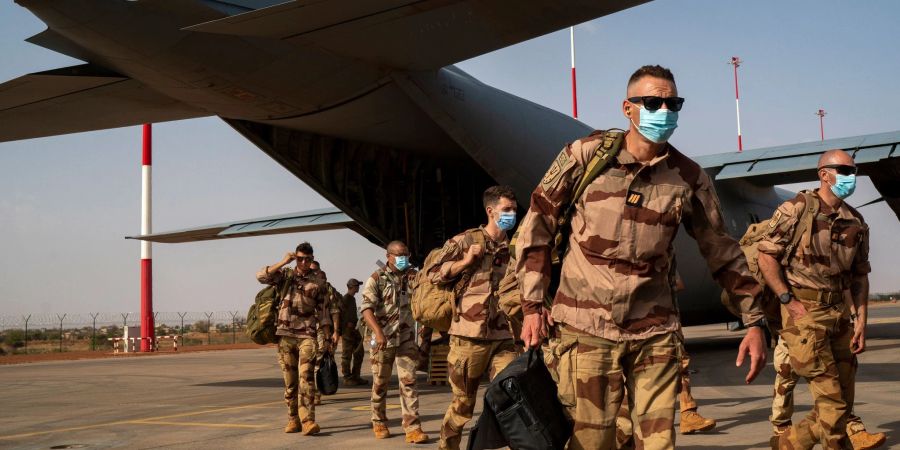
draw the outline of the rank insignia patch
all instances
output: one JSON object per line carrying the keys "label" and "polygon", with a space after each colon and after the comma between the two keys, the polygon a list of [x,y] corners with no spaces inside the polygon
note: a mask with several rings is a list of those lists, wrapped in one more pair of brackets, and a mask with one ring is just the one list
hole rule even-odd
{"label": "rank insignia patch", "polygon": [[629,190],[626,195],[626,205],[633,207],[640,207],[642,203],[643,198],[643,194],[641,193]]}

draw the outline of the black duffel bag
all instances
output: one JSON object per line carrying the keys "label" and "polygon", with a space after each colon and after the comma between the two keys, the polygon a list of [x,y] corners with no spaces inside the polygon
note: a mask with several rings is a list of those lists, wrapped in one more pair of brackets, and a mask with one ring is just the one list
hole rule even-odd
{"label": "black duffel bag", "polygon": [[338,389],[339,379],[337,364],[335,362],[333,353],[329,352],[325,352],[322,357],[316,376],[316,385],[319,392],[323,395],[332,395],[336,393]]}
{"label": "black duffel bag", "polygon": [[507,446],[514,450],[555,450],[564,448],[572,434],[573,426],[564,413],[564,409],[557,397],[557,386],[546,366],[540,348],[534,348],[521,355],[494,378],[485,391],[484,402],[484,409],[475,428],[471,431],[467,450],[478,450],[499,448]]}

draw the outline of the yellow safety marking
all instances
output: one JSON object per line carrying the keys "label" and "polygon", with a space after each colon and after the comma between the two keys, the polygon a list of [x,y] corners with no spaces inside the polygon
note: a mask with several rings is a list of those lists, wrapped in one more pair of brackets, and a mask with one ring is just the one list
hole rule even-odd
{"label": "yellow safety marking", "polygon": [[232,407],[228,407],[199,411],[161,416],[109,422],[97,424],[34,432],[0,436],[0,440],[15,439],[64,432],[76,431],[128,424],[140,423],[146,421],[153,421],[192,416],[220,412],[262,407],[284,403],[281,401],[269,402]]}
{"label": "yellow safety marking", "polygon": [[129,422],[132,424],[161,425],[188,426],[213,427],[218,428],[263,428],[269,425],[257,425],[239,424],[217,423],[186,422],[157,421],[144,420],[143,420]]}
{"label": "yellow safety marking", "polygon": [[[356,411],[370,411],[371,409],[371,405],[366,405],[362,406],[357,406],[350,408],[351,410]],[[397,404],[387,404],[385,408],[389,410],[394,409],[399,409],[401,405]]]}

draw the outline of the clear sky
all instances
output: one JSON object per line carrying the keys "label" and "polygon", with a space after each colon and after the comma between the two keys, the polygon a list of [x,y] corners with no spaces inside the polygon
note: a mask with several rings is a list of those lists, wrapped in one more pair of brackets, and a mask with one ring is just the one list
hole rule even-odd
{"label": "clear sky", "polygon": [[[659,0],[576,27],[580,119],[597,128],[628,127],[618,110],[628,75],[642,64],[657,63],[673,69],[681,95],[687,99],[673,143],[690,156],[736,150],[733,75],[728,59],[735,54],[746,61],[740,69],[742,125],[745,149],[818,140],[817,108],[826,109],[825,138],[900,130],[900,90],[897,86],[900,2],[885,0],[860,2],[816,1]],[[122,237],[140,233],[140,127],[134,127],[0,144],[0,314],[139,311],[139,244]],[[162,123],[154,126],[154,232],[329,206],[327,202],[217,118]],[[175,245],[154,244],[154,302],[156,311],[245,311],[259,287],[253,275],[261,266],[275,262],[302,240],[310,240],[332,283],[342,289],[347,277],[365,278],[384,252],[349,230]],[[461,63],[462,68],[486,83],[563,112],[570,113],[568,31],[564,30]],[[43,23],[13,2],[0,2],[0,81],[80,62],[22,41],[44,29]],[[900,262],[900,223],[883,202],[861,210],[872,227],[873,291],[900,290],[895,268]],[[849,203],[858,205],[879,196],[865,178]]]}

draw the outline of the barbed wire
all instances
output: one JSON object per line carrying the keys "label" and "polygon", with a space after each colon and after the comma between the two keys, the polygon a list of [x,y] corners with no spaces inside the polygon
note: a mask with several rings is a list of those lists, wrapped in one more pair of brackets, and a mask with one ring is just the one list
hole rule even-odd
{"label": "barbed wire", "polygon": [[[82,313],[78,314],[60,313],[49,313],[14,315],[0,315],[0,331],[12,329],[24,329],[26,325],[30,329],[58,329],[62,323],[62,328],[67,329],[97,326],[106,327],[140,326],[140,313],[130,312],[108,313]],[[197,322],[208,322],[212,326],[223,324],[229,325],[233,322],[243,323],[245,319],[245,313],[236,311],[219,311],[210,312],[188,311],[184,312],[155,312],[155,326],[179,327],[183,324],[191,325]]]}

